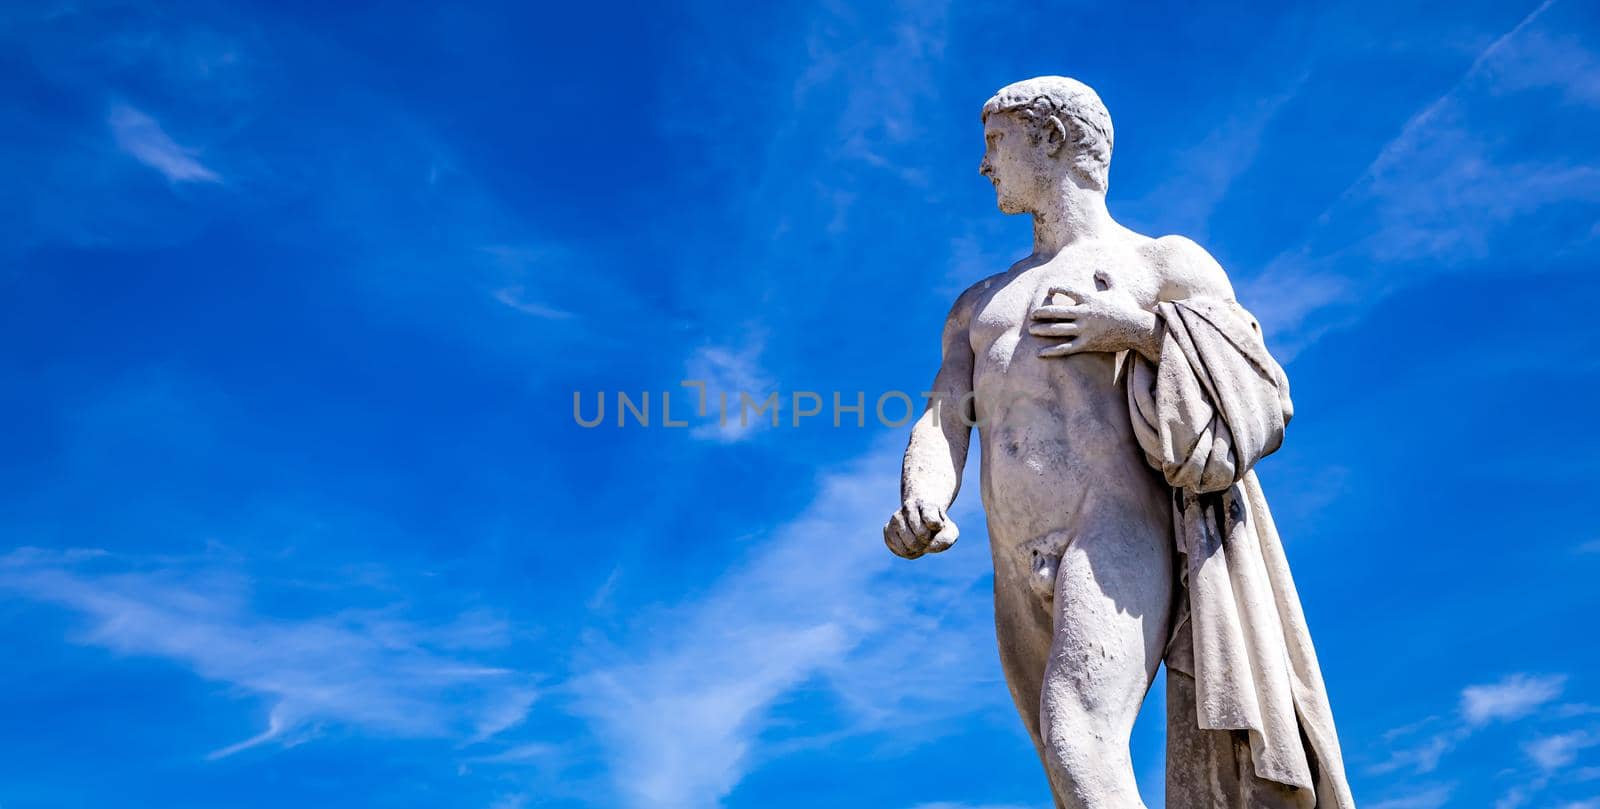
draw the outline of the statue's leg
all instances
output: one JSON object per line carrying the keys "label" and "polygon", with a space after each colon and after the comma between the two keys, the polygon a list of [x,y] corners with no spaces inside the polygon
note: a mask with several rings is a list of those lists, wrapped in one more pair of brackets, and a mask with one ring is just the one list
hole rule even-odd
{"label": "statue's leg", "polygon": [[[1052,609],[1049,602],[1039,597],[1028,579],[1034,574],[1024,558],[1013,554],[998,554],[995,563],[995,609],[996,633],[1003,672],[1018,712],[1047,771],[1049,767],[1040,731],[1040,706],[1044,676],[1052,640]],[[1054,799],[1057,809],[1066,807],[1058,794]]]}
{"label": "statue's leg", "polygon": [[1161,660],[1167,639],[1173,592],[1171,536],[1163,528],[1113,520],[1108,524],[1082,533],[1067,547],[1058,566],[1053,644],[1046,667],[1040,706],[1040,730],[1049,774],[1061,804],[1069,809],[1143,809],[1129,750],[1130,731]]}
{"label": "statue's leg", "polygon": [[[1200,729],[1198,725],[1195,682],[1191,676],[1169,666],[1167,673],[1167,713],[1166,806],[1170,809],[1245,809],[1238,781],[1238,765],[1232,732]],[[1180,642],[1188,643],[1187,632]]]}
{"label": "statue's leg", "polygon": [[[1310,790],[1298,790],[1260,778],[1256,775],[1248,736],[1242,731],[1200,729],[1196,709],[1196,685],[1193,677],[1169,667],[1167,673],[1168,714],[1166,804],[1169,809],[1312,809],[1316,797]],[[1189,643],[1186,632],[1177,642]]]}

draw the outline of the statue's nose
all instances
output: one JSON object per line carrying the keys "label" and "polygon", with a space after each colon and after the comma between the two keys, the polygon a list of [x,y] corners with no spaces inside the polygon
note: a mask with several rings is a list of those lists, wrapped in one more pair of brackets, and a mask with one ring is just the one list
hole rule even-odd
{"label": "statue's nose", "polygon": [[986,156],[980,160],[979,172],[981,176],[989,177],[993,171],[989,160],[987,156]]}

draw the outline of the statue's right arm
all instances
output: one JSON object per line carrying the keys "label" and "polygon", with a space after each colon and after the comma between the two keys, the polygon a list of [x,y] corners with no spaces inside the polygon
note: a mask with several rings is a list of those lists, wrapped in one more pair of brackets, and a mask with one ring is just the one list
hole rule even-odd
{"label": "statue's right arm", "polygon": [[971,309],[970,295],[963,295],[952,309],[942,332],[943,353],[940,369],[935,379],[927,407],[914,426],[904,458],[901,489],[902,505],[885,527],[885,543],[898,555],[910,558],[947,549],[956,540],[958,529],[945,512],[956,498],[969,447],[971,426],[975,421],[972,392],[974,360],[968,329]]}
{"label": "statue's right arm", "polygon": [[973,411],[972,380],[974,360],[964,314],[953,310],[944,327],[942,363],[931,390],[933,396],[913,428],[903,467],[902,500],[923,500],[947,509],[952,504],[957,494],[969,446],[971,425],[976,421]]}

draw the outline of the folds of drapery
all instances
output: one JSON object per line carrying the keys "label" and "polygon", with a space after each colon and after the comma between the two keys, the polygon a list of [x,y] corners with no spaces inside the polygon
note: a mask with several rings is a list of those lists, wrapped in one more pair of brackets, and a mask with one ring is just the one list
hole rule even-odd
{"label": "folds of drapery", "polygon": [[[1297,796],[1296,804],[1319,809],[1349,809],[1353,807],[1327,697],[1302,610],[1272,517],[1252,468],[1256,462],[1279,447],[1292,410],[1286,376],[1267,352],[1256,321],[1233,300],[1196,298],[1159,304],[1163,332],[1157,362],[1134,356],[1128,371],[1128,398],[1135,433],[1148,460],[1174,489],[1174,516],[1184,593],[1168,667],[1194,678],[1195,720],[1203,731],[1248,733],[1248,757],[1255,776]],[[1208,756],[1168,757],[1172,762],[1216,757]],[[1243,794],[1225,806],[1247,805]]]}

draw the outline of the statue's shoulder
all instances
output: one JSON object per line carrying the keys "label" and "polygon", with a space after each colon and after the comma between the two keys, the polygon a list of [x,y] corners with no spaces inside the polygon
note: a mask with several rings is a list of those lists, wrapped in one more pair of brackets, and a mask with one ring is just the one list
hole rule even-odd
{"label": "statue's shoulder", "polygon": [[951,308],[949,315],[949,322],[964,325],[969,321],[973,314],[996,290],[1004,285],[1007,279],[1013,273],[1011,268],[989,276],[971,285],[957,297]]}
{"label": "statue's shoulder", "polygon": [[1141,249],[1160,280],[1164,299],[1173,299],[1203,295],[1233,299],[1233,289],[1225,271],[1211,254],[1193,240],[1180,235],[1167,235],[1157,238],[1145,237]]}

